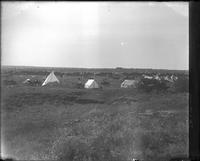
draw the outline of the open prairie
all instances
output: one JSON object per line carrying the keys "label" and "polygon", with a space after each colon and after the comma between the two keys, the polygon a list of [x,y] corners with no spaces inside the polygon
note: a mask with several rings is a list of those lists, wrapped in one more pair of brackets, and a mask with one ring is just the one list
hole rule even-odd
{"label": "open prairie", "polygon": [[[189,106],[188,102],[189,96],[189,92],[179,91],[156,91],[146,92],[135,88],[121,89],[120,85],[125,77],[148,72],[173,73],[184,75],[186,78],[188,75],[186,71],[167,71],[147,70],[104,69],[94,70],[90,69],[28,68],[2,68],[1,103],[1,153],[7,157],[20,160],[47,160],[70,161],[130,161],[134,158],[146,161],[163,161],[168,160],[173,157],[188,156],[188,114]],[[51,70],[54,70],[57,77],[60,81],[60,84],[41,87],[41,85],[32,86],[21,83],[28,78],[38,79],[42,82]],[[86,82],[88,78],[93,77],[93,73],[96,72],[95,78],[100,85],[105,78],[109,83],[98,89],[90,89],[78,88],[76,83],[81,76],[80,72],[86,74],[81,78],[82,82]]]}

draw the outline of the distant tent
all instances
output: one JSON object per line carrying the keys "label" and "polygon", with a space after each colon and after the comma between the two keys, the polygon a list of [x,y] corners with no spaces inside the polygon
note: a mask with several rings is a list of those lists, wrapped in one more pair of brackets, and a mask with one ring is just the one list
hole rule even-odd
{"label": "distant tent", "polygon": [[154,75],[154,79],[159,80],[157,81],[161,81],[161,77],[160,79],[159,75]]}
{"label": "distant tent", "polygon": [[23,81],[24,84],[29,83],[32,81],[29,79],[25,79],[27,80]]}
{"label": "distant tent", "polygon": [[57,78],[54,73],[54,71],[52,71],[47,77],[43,83],[42,86],[49,84],[47,83],[51,83],[55,82],[60,83],[60,82]]}
{"label": "distant tent", "polygon": [[87,88],[99,88],[99,86],[97,82],[93,79],[89,79],[85,84],[84,87]]}
{"label": "distant tent", "polygon": [[137,80],[124,80],[121,84],[121,88],[136,88],[138,83],[140,82]]}
{"label": "distant tent", "polygon": [[153,76],[144,75],[143,73],[143,78],[148,79],[153,79]]}

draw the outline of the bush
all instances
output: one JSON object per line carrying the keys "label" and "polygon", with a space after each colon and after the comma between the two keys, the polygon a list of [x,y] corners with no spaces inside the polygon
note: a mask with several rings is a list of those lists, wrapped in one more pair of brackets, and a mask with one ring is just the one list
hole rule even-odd
{"label": "bush", "polygon": [[75,87],[76,85],[76,88],[80,89],[84,88],[84,84],[82,83],[76,83]]}
{"label": "bush", "polygon": [[175,90],[177,92],[189,92],[189,80],[188,79],[183,77],[183,79],[181,76],[179,79],[178,77],[178,81],[177,79],[174,84]]}
{"label": "bush", "polygon": [[101,85],[109,86],[110,84],[111,83],[106,80],[103,80],[101,83]]}
{"label": "bush", "polygon": [[138,86],[138,89],[144,90],[146,92],[150,92],[154,90],[159,91],[165,91],[169,88],[168,87],[166,83],[167,82],[162,81],[160,81],[153,79],[147,79],[143,78],[143,80],[142,78]]}
{"label": "bush", "polygon": [[12,80],[4,80],[3,83],[5,85],[16,85],[18,83],[16,81]]}

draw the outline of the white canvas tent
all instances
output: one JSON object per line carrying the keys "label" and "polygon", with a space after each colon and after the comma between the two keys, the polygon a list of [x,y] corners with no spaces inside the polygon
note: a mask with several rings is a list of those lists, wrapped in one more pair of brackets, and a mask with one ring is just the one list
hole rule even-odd
{"label": "white canvas tent", "polygon": [[97,82],[93,79],[89,79],[85,84],[84,87],[87,88],[99,88],[99,86]]}
{"label": "white canvas tent", "polygon": [[49,84],[47,83],[51,83],[55,82],[60,83],[60,82],[57,78],[54,73],[54,71],[52,71],[47,77],[43,83],[42,86]]}
{"label": "white canvas tent", "polygon": [[138,80],[124,80],[121,84],[121,88],[136,88],[138,83]]}

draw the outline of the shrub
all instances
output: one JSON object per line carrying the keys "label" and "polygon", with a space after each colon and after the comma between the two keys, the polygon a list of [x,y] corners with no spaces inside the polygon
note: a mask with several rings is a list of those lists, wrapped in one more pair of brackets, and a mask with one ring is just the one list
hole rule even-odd
{"label": "shrub", "polygon": [[147,79],[143,78],[143,80],[142,78],[138,86],[138,89],[144,90],[146,92],[150,92],[154,90],[159,91],[163,91],[167,90],[168,86],[167,86],[166,82],[162,81],[160,81],[153,79]]}
{"label": "shrub", "polygon": [[175,90],[177,92],[189,92],[189,80],[187,78],[181,77],[179,79],[178,77],[178,81],[177,79],[174,84]]}
{"label": "shrub", "polygon": [[109,86],[110,84],[111,83],[106,80],[103,80],[101,83],[102,85]]}
{"label": "shrub", "polygon": [[84,88],[84,84],[82,83],[76,83],[75,87],[76,85],[76,89],[77,88],[81,89]]}
{"label": "shrub", "polygon": [[3,84],[8,85],[16,85],[18,83],[16,81],[12,80],[5,80],[4,79]]}

